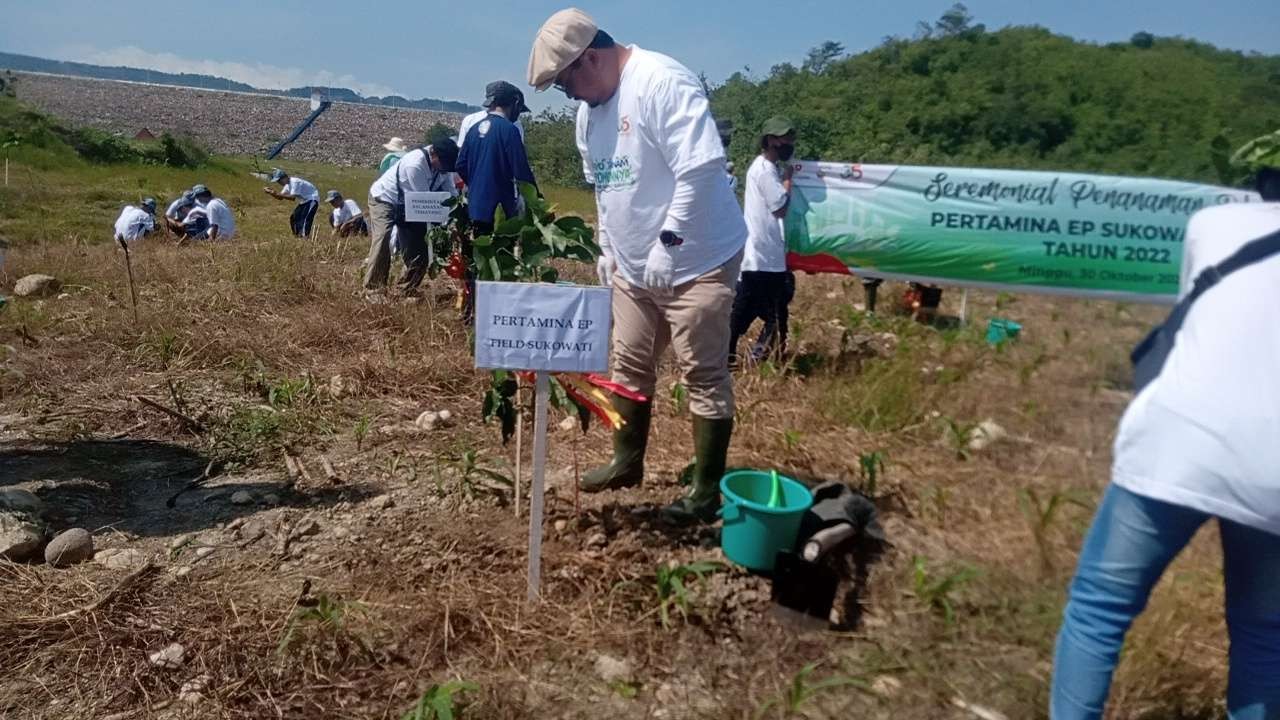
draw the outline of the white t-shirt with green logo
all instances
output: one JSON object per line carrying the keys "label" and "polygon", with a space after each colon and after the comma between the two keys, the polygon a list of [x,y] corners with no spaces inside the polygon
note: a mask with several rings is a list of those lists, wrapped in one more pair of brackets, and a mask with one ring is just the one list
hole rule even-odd
{"label": "white t-shirt with green logo", "polygon": [[[633,46],[614,97],[594,108],[583,102],[578,111],[576,132],[587,180],[595,186],[600,227],[616,259],[618,271],[628,283],[642,285],[644,264],[664,228],[684,237],[684,244],[669,249],[674,262],[674,284],[682,284],[718,267],[742,251],[746,238],[746,227],[734,193],[724,180],[724,151],[704,93],[696,76],[681,64],[666,56]],[[693,180],[694,201],[682,218],[670,212],[677,177],[713,163],[716,171],[697,173]]]}

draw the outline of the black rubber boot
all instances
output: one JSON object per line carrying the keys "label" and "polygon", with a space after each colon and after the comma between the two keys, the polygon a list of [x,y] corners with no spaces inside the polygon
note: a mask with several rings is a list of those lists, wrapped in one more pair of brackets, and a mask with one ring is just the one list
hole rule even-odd
{"label": "black rubber boot", "polygon": [[585,473],[579,486],[583,492],[592,493],[640,485],[643,478],[643,462],[649,433],[652,411],[652,402],[637,402],[615,394],[610,399],[625,423],[621,428],[613,432],[613,457],[610,463]]}
{"label": "black rubber boot", "polygon": [[659,511],[662,521],[675,525],[687,525],[699,522],[710,524],[715,522],[721,505],[719,483],[725,473],[728,449],[732,434],[733,418],[717,419],[704,418],[694,415],[693,423],[696,465],[689,494]]}

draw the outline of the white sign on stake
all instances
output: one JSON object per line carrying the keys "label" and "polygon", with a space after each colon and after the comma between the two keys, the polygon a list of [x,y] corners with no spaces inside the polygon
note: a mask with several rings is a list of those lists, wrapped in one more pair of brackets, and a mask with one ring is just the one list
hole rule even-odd
{"label": "white sign on stake", "polygon": [[531,486],[528,576],[528,600],[537,601],[539,594],[549,387],[549,371],[599,372],[607,370],[611,311],[611,292],[610,288],[527,283],[477,282],[476,287],[476,368],[536,371],[533,458],[533,477]]}
{"label": "white sign on stake", "polygon": [[441,224],[448,221],[450,208],[443,205],[444,201],[453,196],[447,192],[428,192],[407,191],[403,193],[405,200],[405,222],[424,222]]}
{"label": "white sign on stake", "polygon": [[605,372],[608,368],[609,333],[611,316],[611,289],[606,287],[523,283],[477,282],[475,328],[476,368],[538,370],[558,372]]}

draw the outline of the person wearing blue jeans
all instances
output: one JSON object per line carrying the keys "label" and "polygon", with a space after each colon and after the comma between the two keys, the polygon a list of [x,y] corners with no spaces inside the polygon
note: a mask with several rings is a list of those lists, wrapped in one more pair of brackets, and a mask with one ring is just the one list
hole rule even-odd
{"label": "person wearing blue jeans", "polygon": [[[1147,603],[1150,592],[1168,565],[1211,516],[1197,510],[1145,497],[1113,484],[1107,489],[1083,548],[1055,652],[1051,715],[1054,720],[1101,717],[1126,632]],[[1230,640],[1228,706],[1232,720],[1262,720],[1280,717],[1280,537],[1229,520],[1219,520],[1224,564],[1226,618]]]}
{"label": "person wearing blue jeans", "polygon": [[1185,232],[1179,296],[1184,299],[1200,277],[1221,277],[1191,302],[1158,376],[1143,387],[1125,411],[1117,433],[1111,479],[1083,545],[1057,642],[1050,701],[1051,720],[1101,719],[1126,633],[1168,565],[1207,521],[1218,519],[1222,545],[1226,619],[1229,638],[1227,708],[1231,720],[1280,720],[1280,364],[1280,324],[1261,308],[1280,307],[1280,247],[1227,274],[1216,273],[1219,265],[1246,246],[1274,248],[1280,217],[1280,135],[1263,146],[1275,153],[1271,166],[1257,171],[1258,189],[1263,201],[1220,204],[1193,214]]}

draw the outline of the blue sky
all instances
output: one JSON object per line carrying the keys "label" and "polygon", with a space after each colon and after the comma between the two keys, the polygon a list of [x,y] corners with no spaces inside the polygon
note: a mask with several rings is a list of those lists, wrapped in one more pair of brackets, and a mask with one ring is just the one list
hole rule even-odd
{"label": "blue sky", "polygon": [[[485,82],[503,77],[523,86],[530,41],[540,23],[564,4],[552,1],[492,2],[387,0],[371,3],[288,0],[217,0],[207,3],[158,3],[129,0],[6,0],[0,30],[0,50],[70,60],[222,75],[267,88],[319,84],[344,85],[372,95],[394,92],[412,97],[430,96],[479,103]],[[851,52],[874,47],[886,35],[911,36],[918,20],[934,20],[951,5],[951,0],[641,0],[591,3],[579,3],[619,40],[666,52],[717,82],[745,66],[760,75],[780,61],[800,62],[808,48],[826,40],[839,41]],[[1228,48],[1280,55],[1280,0],[972,0],[966,4],[977,21],[991,27],[1036,24],[1073,37],[1104,42],[1128,39],[1135,31],[1192,37]],[[529,98],[534,109],[564,104],[554,92]]]}

